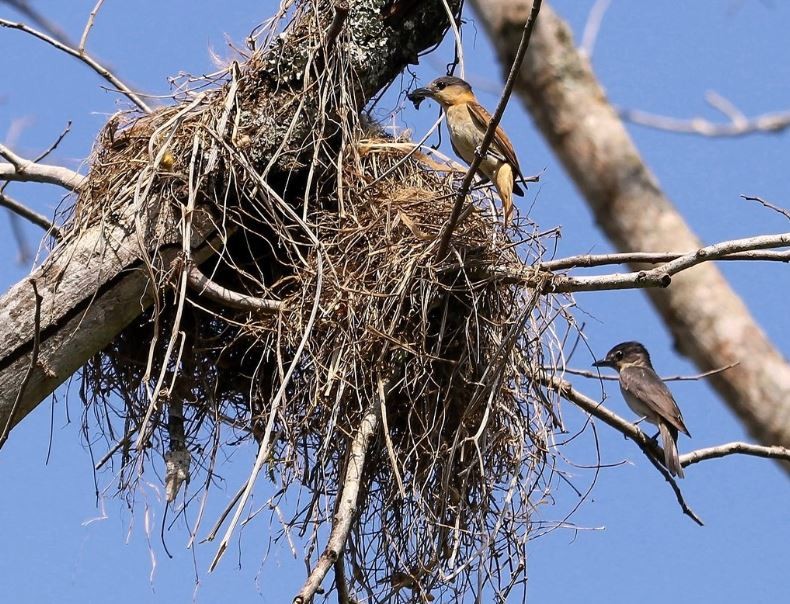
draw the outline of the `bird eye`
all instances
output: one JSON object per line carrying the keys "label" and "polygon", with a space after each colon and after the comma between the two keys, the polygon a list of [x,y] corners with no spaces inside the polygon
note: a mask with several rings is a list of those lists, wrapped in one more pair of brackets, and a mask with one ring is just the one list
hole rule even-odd
{"label": "bird eye", "polygon": [[438,90],[442,90],[446,87],[446,83],[444,82],[438,81],[440,82],[436,82],[435,86]]}
{"label": "bird eye", "polygon": [[615,353],[615,357],[618,361],[619,360],[623,358],[623,351],[618,351]]}

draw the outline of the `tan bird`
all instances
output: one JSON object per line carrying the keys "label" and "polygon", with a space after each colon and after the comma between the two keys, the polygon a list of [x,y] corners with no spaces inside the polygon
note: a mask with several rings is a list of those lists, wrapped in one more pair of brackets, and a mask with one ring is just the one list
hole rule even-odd
{"label": "tan bird", "polygon": [[[426,87],[414,90],[408,97],[418,109],[423,99],[430,98],[438,102],[444,111],[453,151],[469,165],[473,162],[476,150],[480,147],[491,119],[491,115],[477,100],[470,85],[462,79],[451,76],[444,76],[436,79]],[[485,177],[493,182],[503,203],[505,227],[509,224],[513,209],[512,194],[523,196],[523,191],[515,181],[523,179],[513,145],[501,127],[497,126],[494,137],[480,166],[480,171]]]}

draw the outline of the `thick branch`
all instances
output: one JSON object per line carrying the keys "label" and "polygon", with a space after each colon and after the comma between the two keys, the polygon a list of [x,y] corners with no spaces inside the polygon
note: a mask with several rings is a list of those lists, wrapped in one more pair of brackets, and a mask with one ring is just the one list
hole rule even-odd
{"label": "thick branch", "polygon": [[[700,242],[662,191],[637,151],[615,109],[608,102],[587,61],[579,55],[568,26],[545,4],[515,90],[592,208],[599,225],[619,250],[626,252],[701,248]],[[677,350],[693,359],[701,371],[741,361],[734,369],[711,377],[711,383],[758,440],[765,444],[790,444],[790,396],[790,367],[712,262],[695,267],[693,274],[676,276],[670,288],[648,290],[650,298],[674,335]],[[528,0],[473,0],[504,65],[509,65],[531,4]]]}

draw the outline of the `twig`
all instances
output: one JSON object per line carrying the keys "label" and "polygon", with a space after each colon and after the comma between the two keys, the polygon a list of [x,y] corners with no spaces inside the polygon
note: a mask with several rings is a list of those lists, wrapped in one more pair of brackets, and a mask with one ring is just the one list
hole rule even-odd
{"label": "twig", "polygon": [[284,309],[284,304],[280,301],[255,297],[228,289],[214,282],[196,266],[192,265],[187,268],[187,282],[189,287],[201,295],[219,304],[236,309],[254,312],[273,313],[279,312]]}
{"label": "twig", "polygon": [[35,280],[31,278],[29,281],[33,289],[35,298],[34,321],[34,337],[30,363],[23,379],[7,420],[0,437],[0,450],[7,440],[14,418],[22,399],[25,390],[37,366],[40,346],[41,308],[43,298],[39,292]]}
{"label": "twig", "polygon": [[744,200],[755,201],[759,203],[765,207],[781,214],[786,218],[790,219],[790,211],[787,210],[776,205],[766,201],[759,197],[755,196],[740,195]]}
{"label": "twig", "polygon": [[681,119],[658,115],[638,110],[621,109],[617,112],[623,120],[639,125],[661,130],[684,134],[692,134],[710,137],[732,137],[743,136],[755,133],[776,133],[786,130],[790,125],[790,112],[781,112],[765,114],[742,121],[732,121],[728,123],[715,123],[702,118]]}
{"label": "twig", "polygon": [[71,191],[78,191],[84,184],[87,178],[65,167],[37,163],[19,156],[4,145],[0,144],[0,156],[4,157],[10,163],[0,163],[0,180],[26,182],[35,182],[53,184],[60,186]]}
{"label": "twig", "polygon": [[664,458],[663,449],[654,441],[646,435],[635,425],[625,420],[596,401],[582,394],[574,389],[569,382],[552,376],[546,373],[542,373],[537,378],[540,383],[553,390],[591,415],[599,419],[632,440],[637,445],[670,485],[683,512],[702,527],[703,523],[701,520],[686,503],[681,491],[675,480],[661,462]]}
{"label": "twig", "polygon": [[74,57],[86,64],[103,78],[109,82],[143,111],[148,114],[152,112],[151,108],[133,91],[108,69],[99,63],[89,55],[83,51],[78,50],[42,32],[32,28],[23,23],[9,21],[5,19],[0,19],[0,27],[4,27],[21,31],[33,36]]}
{"label": "twig", "polygon": [[98,0],[98,1],[90,13],[81,37],[79,44],[78,49],[80,53],[84,53],[88,35],[95,22],[95,18],[102,5],[105,0]]}
{"label": "twig", "polygon": [[374,403],[367,411],[353,439],[343,484],[340,503],[334,518],[333,526],[326,547],[302,588],[293,600],[293,604],[306,604],[311,601],[329,570],[342,554],[357,508],[360,485],[369,444],[377,429],[379,421],[379,407]]}
{"label": "twig", "polygon": [[581,44],[579,48],[580,53],[588,58],[592,57],[593,51],[604,16],[611,3],[611,0],[597,0],[589,11],[588,16],[583,32]]}
{"label": "twig", "polygon": [[498,125],[504,113],[526,52],[541,5],[541,0],[534,0],[531,11],[524,28],[521,39],[506,82],[502,95],[489,123],[482,142],[479,148],[475,150],[475,157],[466,174],[458,193],[449,219],[444,229],[437,251],[437,258],[443,259],[447,253],[452,234],[458,222],[464,202],[478,169],[492,142]]}
{"label": "twig", "polygon": [[776,445],[772,446],[767,446],[741,442],[732,442],[693,451],[680,456],[680,463],[684,467],[709,459],[714,459],[723,457],[734,454],[741,454],[773,459],[779,459],[790,461],[790,449],[788,448]]}
{"label": "twig", "polygon": [[61,231],[56,225],[43,215],[38,213],[12,198],[0,190],[0,205],[6,208],[36,225],[48,232],[54,237],[59,240],[61,239]]}
{"label": "twig", "polygon": [[[718,374],[734,367],[741,363],[735,362],[722,367],[711,370],[705,372],[687,376],[683,375],[678,375],[660,378],[664,381],[694,381]],[[582,377],[608,381],[618,381],[619,377],[615,376],[605,375],[595,371],[570,368],[566,368],[562,371],[565,373]],[[550,369],[544,367],[544,371]]]}

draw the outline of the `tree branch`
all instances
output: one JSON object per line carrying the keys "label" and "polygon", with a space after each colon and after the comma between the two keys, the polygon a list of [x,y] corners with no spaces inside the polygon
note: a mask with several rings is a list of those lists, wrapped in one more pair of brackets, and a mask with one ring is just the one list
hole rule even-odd
{"label": "tree branch", "polygon": [[370,442],[377,431],[380,415],[377,401],[366,412],[352,442],[338,507],[326,548],[301,589],[294,599],[292,604],[307,604],[311,601],[329,570],[341,556],[356,513],[360,487],[366,456]]}
{"label": "tree branch", "polygon": [[10,163],[0,163],[0,181],[34,182],[58,185],[70,191],[78,191],[85,182],[85,177],[64,167],[42,164],[26,159],[16,154],[4,145],[0,144],[0,156],[4,157]]}
{"label": "tree branch", "polygon": [[61,234],[60,230],[56,225],[43,215],[38,213],[12,198],[0,190],[0,206],[5,207],[16,214],[36,225],[53,235],[57,239],[61,239]]}
{"label": "tree branch", "polygon": [[219,304],[233,308],[254,312],[275,313],[284,309],[283,303],[276,300],[259,298],[233,291],[214,282],[195,265],[191,265],[187,270],[187,284],[199,294]]}

